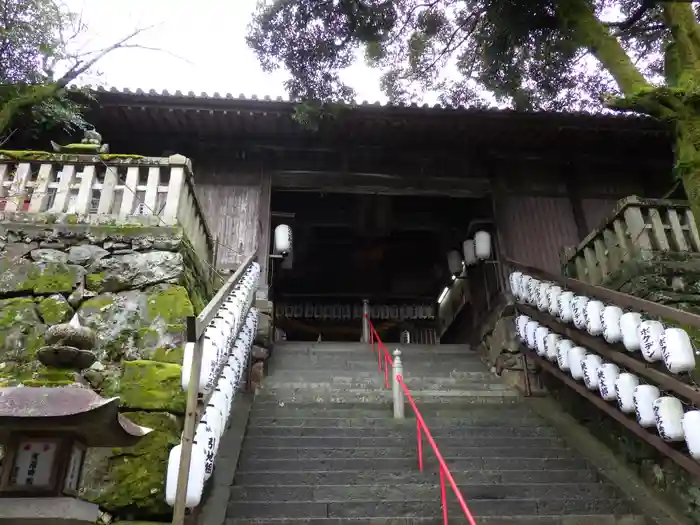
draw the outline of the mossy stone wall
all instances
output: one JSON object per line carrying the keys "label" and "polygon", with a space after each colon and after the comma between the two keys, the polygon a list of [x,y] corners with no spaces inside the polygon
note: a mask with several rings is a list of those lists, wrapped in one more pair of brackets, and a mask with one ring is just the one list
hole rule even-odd
{"label": "mossy stone wall", "polygon": [[[213,288],[179,229],[145,227],[137,225],[95,225],[74,223],[69,217],[42,223],[0,223],[0,386],[62,386],[91,388],[105,397],[119,396],[124,410],[132,421],[155,430],[134,447],[92,450],[87,458],[81,495],[120,520],[169,521],[171,510],[164,500],[164,476],[169,450],[179,442],[185,403],[180,381],[187,316],[197,313],[213,295]],[[81,323],[92,328],[97,336],[97,363],[80,373],[46,368],[35,359],[37,350],[44,344],[44,335],[49,326],[69,321],[76,313]]]}

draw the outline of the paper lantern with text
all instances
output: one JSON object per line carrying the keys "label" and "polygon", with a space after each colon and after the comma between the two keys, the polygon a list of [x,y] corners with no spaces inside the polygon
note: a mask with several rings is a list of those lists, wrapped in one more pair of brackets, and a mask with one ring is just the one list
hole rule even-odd
{"label": "paper lantern with text", "polygon": [[642,318],[640,314],[635,312],[627,312],[622,315],[620,319],[620,326],[622,337],[622,342],[628,352],[638,351],[640,348],[640,342],[638,336],[638,327],[642,321]]}
{"label": "paper lantern with text", "polygon": [[460,253],[456,250],[452,250],[447,253],[447,257],[448,267],[451,275],[458,276],[462,273],[463,269],[463,261]]}
{"label": "paper lantern with text", "polygon": [[544,341],[545,351],[545,355],[548,360],[553,362],[557,360],[557,351],[558,353],[557,345],[561,339],[561,335],[554,333],[549,332]]}
{"label": "paper lantern with text", "polygon": [[672,396],[662,396],[654,401],[653,406],[655,417],[657,430],[662,439],[671,442],[679,442],[684,440],[683,420],[684,412],[682,404],[680,400]]}
{"label": "paper lantern with text", "polygon": [[700,410],[691,410],[684,414],[682,422],[686,445],[691,456],[696,460],[700,460]]}
{"label": "paper lantern with text", "polygon": [[539,356],[544,356],[546,352],[545,339],[549,334],[550,330],[546,327],[540,326],[535,330],[536,351]]}
{"label": "paper lantern with text", "polygon": [[592,300],[587,303],[585,308],[586,328],[589,334],[597,337],[603,333],[603,329],[602,316],[605,306],[600,300]]}
{"label": "paper lantern with text", "polygon": [[615,382],[615,390],[619,409],[624,413],[630,414],[635,412],[635,404],[634,395],[636,387],[639,385],[639,378],[631,373],[624,372],[619,374],[619,375]]}
{"label": "paper lantern with text", "polygon": [[564,291],[559,295],[558,302],[559,318],[563,321],[570,324],[573,320],[573,314],[572,303],[575,297],[573,293],[569,291]]}
{"label": "paper lantern with text", "polygon": [[660,391],[655,385],[641,384],[635,388],[634,395],[635,410],[638,422],[642,427],[649,428],[656,426],[656,416],[654,412],[654,403],[660,396]]}
{"label": "paper lantern with text", "polygon": [[280,224],[275,228],[274,233],[273,252],[277,255],[287,256],[292,250],[292,231],[290,226],[285,224]]}
{"label": "paper lantern with text", "polygon": [[586,329],[586,309],[587,305],[590,300],[589,298],[585,296],[579,295],[574,298],[572,302],[573,319],[573,323],[576,328],[581,330]]}
{"label": "paper lantern with text", "polygon": [[573,379],[579,380],[583,379],[583,361],[588,353],[585,348],[579,346],[575,346],[569,350],[569,354],[568,358],[570,371],[570,374]]}
{"label": "paper lantern with text", "polygon": [[664,326],[661,322],[653,320],[644,320],[639,325],[637,329],[637,336],[640,342],[640,349],[644,359],[650,362],[660,361],[663,358],[660,340],[664,332]]}
{"label": "paper lantern with text", "polygon": [[557,364],[560,369],[567,372],[570,370],[569,359],[569,352],[575,345],[571,340],[565,339],[561,339],[557,344]]}
{"label": "paper lantern with text", "polygon": [[603,336],[606,341],[611,344],[619,342],[622,340],[622,334],[620,326],[620,320],[624,312],[618,307],[613,305],[609,305],[604,308],[602,316],[603,330]]}
{"label": "paper lantern with text", "polygon": [[463,251],[464,261],[467,266],[471,266],[477,263],[477,258],[475,248],[475,241],[472,239],[468,239],[463,242]]}
{"label": "paper lantern with text", "polygon": [[529,316],[523,315],[519,315],[516,321],[517,326],[516,330],[519,337],[522,342],[526,342],[526,326],[530,320]]}
{"label": "paper lantern with text", "polygon": [[692,371],[695,367],[695,353],[692,342],[686,331],[679,328],[666,328],[660,338],[660,345],[664,363],[668,370],[674,374]]}
{"label": "paper lantern with text", "polygon": [[548,282],[542,282],[539,287],[537,298],[537,308],[541,311],[546,313],[549,309],[549,290],[552,286],[552,283]]}
{"label": "paper lantern with text", "polygon": [[536,348],[536,329],[540,326],[538,322],[531,320],[526,324],[526,331],[525,329],[526,337],[526,341],[527,345],[530,349],[535,350]]}
{"label": "paper lantern with text", "polygon": [[561,287],[557,285],[552,285],[548,290],[548,309],[550,314],[554,316],[559,316],[559,297],[563,291]]}
{"label": "paper lantern with text", "polygon": [[597,373],[598,377],[598,389],[602,398],[607,401],[613,401],[617,398],[616,393],[615,384],[620,372],[618,366],[613,363],[603,363],[598,369]]}
{"label": "paper lantern with text", "polygon": [[515,297],[519,297],[520,282],[522,279],[523,275],[520,271],[510,272],[509,278],[510,290]]}
{"label": "paper lantern with text", "polygon": [[[185,498],[185,507],[191,509],[197,507],[201,501],[205,480],[205,452],[200,444],[194,443],[193,445],[188,479],[187,490]],[[178,444],[170,450],[167,468],[165,495],[166,502],[171,506],[175,505],[182,445]]]}
{"label": "paper lantern with text", "polygon": [[601,357],[595,354],[589,354],[583,359],[582,364],[583,378],[586,388],[592,391],[598,390],[598,370],[603,363]]}
{"label": "paper lantern with text", "polygon": [[475,251],[476,257],[481,260],[486,260],[491,258],[492,251],[491,238],[491,233],[484,231],[479,231],[474,234]]}

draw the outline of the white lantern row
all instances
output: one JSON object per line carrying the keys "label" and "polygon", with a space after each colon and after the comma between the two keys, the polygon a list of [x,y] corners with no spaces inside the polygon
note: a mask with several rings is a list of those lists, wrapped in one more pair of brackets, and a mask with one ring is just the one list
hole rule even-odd
{"label": "white lantern row", "polygon": [[620,307],[613,305],[606,305],[601,301],[581,295],[576,295],[551,282],[541,281],[521,272],[512,272],[509,279],[511,291],[519,302],[529,304],[541,311],[546,312],[566,323],[571,323],[578,329],[587,331],[590,335],[601,336],[610,344],[621,343],[628,352],[640,352],[645,360],[649,362],[662,361],[671,373],[676,374],[692,371],[695,367],[695,350],[688,334],[680,328],[666,327],[659,321],[643,319],[641,314],[634,312],[624,312]]}
{"label": "white lantern row", "polygon": [[[222,435],[227,427],[233,400],[243,377],[257,330],[259,319],[259,310],[252,306],[260,275],[260,265],[253,262],[243,275],[229,296],[225,299],[216,315],[203,334],[202,352],[202,368],[198,383],[198,393],[211,395],[196,428],[190,465],[186,504],[188,508],[196,507],[201,501],[204,485],[213,472],[214,463]],[[166,481],[166,502],[172,506],[175,502],[182,444],[178,444],[170,451]],[[187,391],[192,362],[194,343],[188,343],[185,348],[182,375],[182,388]]]}
{"label": "white lantern row", "polygon": [[462,260],[466,266],[473,266],[480,260],[487,260],[491,258],[492,254],[491,233],[484,231],[479,231],[474,234],[474,238],[465,240],[462,245],[462,255],[456,250],[448,251],[448,266],[452,275],[458,275],[462,270]]}
{"label": "white lantern row", "polygon": [[685,411],[680,400],[672,396],[663,396],[656,386],[640,383],[639,378],[633,374],[621,371],[616,364],[604,362],[602,358],[547,328],[525,315],[521,315],[516,318],[515,324],[516,334],[522,342],[539,356],[556,363],[560,370],[568,373],[574,380],[582,380],[588,390],[595,391],[606,401],[617,402],[619,408],[623,413],[634,414],[640,426],[647,428],[655,428],[662,439],[671,442],[685,441],[691,456],[700,461],[700,410]]}
{"label": "white lantern row", "polygon": [[291,254],[293,247],[293,241],[292,230],[290,226],[285,224],[280,224],[274,229],[273,244],[273,253],[277,255],[287,256]]}

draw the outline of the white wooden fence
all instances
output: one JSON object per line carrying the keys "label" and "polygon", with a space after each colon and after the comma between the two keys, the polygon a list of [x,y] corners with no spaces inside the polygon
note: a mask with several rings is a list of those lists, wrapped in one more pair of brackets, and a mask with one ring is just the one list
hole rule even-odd
{"label": "white wooden fence", "polygon": [[191,163],[186,157],[179,155],[163,158],[137,158],[103,161],[96,157],[85,157],[94,161],[65,162],[63,155],[55,155],[55,160],[17,161],[0,154],[0,211],[11,212],[110,216],[116,219],[137,216],[157,216],[160,226],[181,226],[197,255],[209,264],[213,263],[213,240],[195,194]]}

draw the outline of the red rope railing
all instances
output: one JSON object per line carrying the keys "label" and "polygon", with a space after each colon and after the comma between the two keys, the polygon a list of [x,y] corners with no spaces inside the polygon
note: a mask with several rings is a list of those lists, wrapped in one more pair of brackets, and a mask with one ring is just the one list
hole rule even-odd
{"label": "red rope railing", "polygon": [[[444,525],[448,525],[447,493],[445,480],[446,478],[469,524],[476,525],[476,522],[441,453],[425,421],[401,375],[397,375],[396,378],[406,399],[414,412],[417,424],[417,447],[419,470],[423,473],[423,434],[426,437],[439,463],[440,469],[440,479],[441,501]],[[376,348],[379,371],[384,373],[385,387],[390,389],[389,376],[389,368],[393,366],[393,360],[388,350],[384,344],[369,317],[366,313],[365,317],[370,329],[370,342],[374,354]]]}

